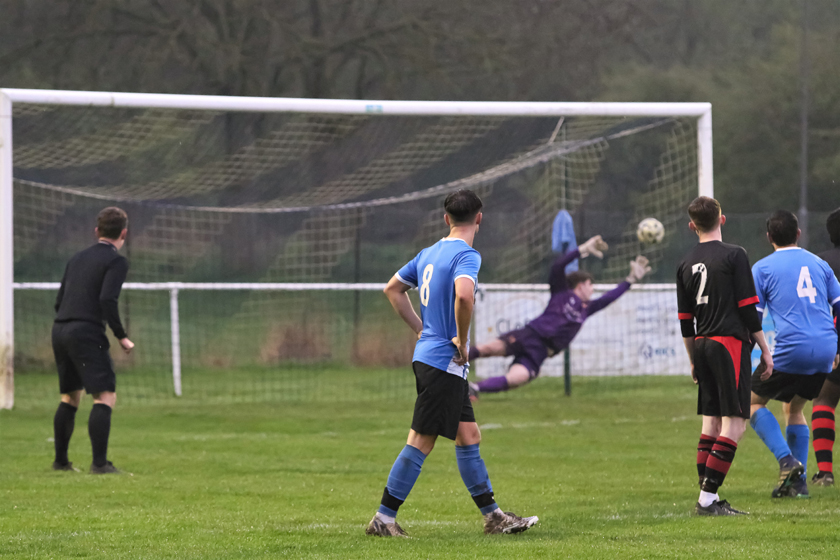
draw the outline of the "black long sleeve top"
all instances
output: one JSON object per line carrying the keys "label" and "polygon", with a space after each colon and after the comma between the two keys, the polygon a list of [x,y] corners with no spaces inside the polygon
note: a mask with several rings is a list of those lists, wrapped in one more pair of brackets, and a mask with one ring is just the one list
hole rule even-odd
{"label": "black long sleeve top", "polygon": [[100,242],[74,255],[67,264],[55,304],[56,314],[55,322],[86,321],[103,326],[107,323],[118,340],[127,337],[119,316],[118,299],[128,271],[128,262],[111,243]]}

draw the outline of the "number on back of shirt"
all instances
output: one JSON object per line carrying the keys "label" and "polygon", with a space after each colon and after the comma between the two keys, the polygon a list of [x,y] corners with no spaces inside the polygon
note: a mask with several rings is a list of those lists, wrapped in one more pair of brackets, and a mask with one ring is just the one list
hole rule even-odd
{"label": "number on back of shirt", "polygon": [[430,295],[430,282],[433,274],[434,266],[433,264],[428,264],[424,269],[422,277],[423,282],[422,283],[419,290],[420,296],[420,301],[423,306],[428,306]]}
{"label": "number on back of shirt", "polygon": [[799,298],[803,298],[807,297],[812,304],[816,302],[817,291],[813,284],[809,270],[807,266],[802,266],[797,284],[797,293]]}
{"label": "number on back of shirt", "polygon": [[697,263],[692,266],[692,274],[700,274],[700,283],[696,298],[696,304],[698,305],[707,304],[709,299],[707,295],[703,295],[707,282],[707,269],[703,263]]}

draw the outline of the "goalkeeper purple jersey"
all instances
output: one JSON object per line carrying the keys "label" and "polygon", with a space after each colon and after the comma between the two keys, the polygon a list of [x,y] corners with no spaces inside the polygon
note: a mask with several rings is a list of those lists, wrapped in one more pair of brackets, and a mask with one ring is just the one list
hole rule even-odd
{"label": "goalkeeper purple jersey", "polygon": [[630,288],[630,283],[625,281],[599,298],[585,303],[568,287],[565,271],[567,265],[581,255],[577,248],[557,258],[552,266],[549,280],[551,295],[548,305],[541,315],[526,325],[536,332],[548,347],[556,353],[566,349],[577,334],[586,318],[603,309],[622,295]]}

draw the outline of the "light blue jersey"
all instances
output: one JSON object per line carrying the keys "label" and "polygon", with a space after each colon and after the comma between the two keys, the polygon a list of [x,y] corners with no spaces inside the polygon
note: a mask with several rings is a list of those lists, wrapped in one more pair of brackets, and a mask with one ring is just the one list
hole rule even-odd
{"label": "light blue jersey", "polygon": [[467,378],[468,364],[460,366],[453,361],[458,352],[451,339],[458,335],[454,309],[455,299],[455,280],[462,277],[471,278],[475,287],[481,263],[480,254],[463,240],[455,238],[444,238],[435,244],[421,251],[416,257],[397,272],[396,277],[405,284],[419,289],[423,327],[422,334],[416,345],[413,360],[439,369],[463,378]]}
{"label": "light blue jersey", "polygon": [[780,371],[793,374],[829,373],[838,348],[837,334],[832,317],[832,306],[840,300],[840,284],[827,263],[806,250],[796,247],[780,249],[756,263],[752,269],[759,301],[756,307],[761,312],[767,310],[772,314],[776,328],[776,344],[773,353],[774,367]]}

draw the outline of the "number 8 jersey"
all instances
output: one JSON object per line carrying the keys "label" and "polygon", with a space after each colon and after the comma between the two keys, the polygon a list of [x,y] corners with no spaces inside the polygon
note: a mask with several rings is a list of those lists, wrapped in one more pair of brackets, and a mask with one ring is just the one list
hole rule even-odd
{"label": "number 8 jersey", "polygon": [[480,254],[462,239],[454,238],[444,238],[435,244],[421,251],[415,258],[400,269],[396,274],[398,279],[409,286],[418,288],[423,326],[422,334],[416,345],[413,360],[420,362],[463,378],[467,377],[468,365],[460,366],[453,362],[458,350],[451,341],[457,334],[457,327],[454,310],[455,298],[455,280],[462,277],[470,278],[476,287],[481,261]]}
{"label": "number 8 jersey", "polygon": [[[742,247],[717,241],[709,241],[698,244],[690,250],[678,266],[677,279],[678,312],[683,336],[687,338],[695,336],[713,337],[730,336],[749,343],[749,333],[761,329],[754,306],[759,300],[757,296],[752,274],[746,252]],[[696,334],[693,322],[696,318]]]}
{"label": "number 8 jersey", "polygon": [[794,374],[828,373],[838,349],[837,336],[832,315],[832,305],[840,307],[840,285],[828,263],[811,253],[799,247],[783,247],[756,263],[753,269],[759,301],[758,311],[768,310],[774,319],[776,330],[776,342],[773,354],[775,366],[779,371]]}

